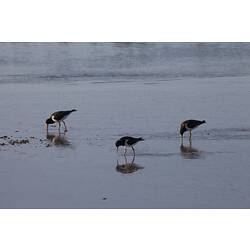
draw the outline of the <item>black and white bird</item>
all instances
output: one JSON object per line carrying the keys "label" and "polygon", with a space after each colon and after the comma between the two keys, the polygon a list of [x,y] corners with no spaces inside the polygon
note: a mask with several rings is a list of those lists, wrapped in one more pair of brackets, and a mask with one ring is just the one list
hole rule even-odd
{"label": "black and white bird", "polygon": [[117,152],[118,152],[118,148],[121,146],[123,146],[125,149],[124,155],[126,155],[127,149],[127,148],[131,147],[133,151],[133,152],[135,156],[135,151],[133,146],[140,141],[144,141],[145,140],[141,137],[137,138],[128,136],[123,136],[125,137],[122,137],[118,140],[117,140],[115,144],[117,148]]}
{"label": "black and white bird", "polygon": [[59,130],[60,132],[61,122],[64,124],[65,131],[67,131],[67,129],[66,125],[64,121],[71,113],[77,111],[76,109],[71,109],[73,110],[63,111],[59,111],[52,113],[48,119],[47,119],[45,123],[46,123],[46,127],[48,131],[48,125],[51,124],[58,123],[59,127]]}
{"label": "black and white bird", "polygon": [[187,120],[181,123],[180,132],[182,138],[183,140],[183,134],[187,131],[189,131],[189,135],[190,134],[189,138],[191,141],[192,134],[192,130],[196,128],[202,124],[207,122],[205,120],[201,121],[197,120]]}

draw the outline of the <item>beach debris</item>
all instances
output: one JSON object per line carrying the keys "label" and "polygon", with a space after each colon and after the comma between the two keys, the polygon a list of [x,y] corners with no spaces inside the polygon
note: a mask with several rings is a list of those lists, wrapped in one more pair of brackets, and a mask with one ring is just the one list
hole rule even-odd
{"label": "beach debris", "polygon": [[6,140],[11,138],[7,136],[1,136],[0,139],[4,140],[2,141],[0,141],[0,146],[6,146],[7,145]]}
{"label": "beach debris", "polygon": [[12,136],[8,136],[4,135],[6,136],[1,136],[0,139],[3,141],[0,141],[0,146],[13,145],[29,144],[30,142],[31,141],[27,138],[15,139],[14,140]]}
{"label": "beach debris", "polygon": [[18,145],[22,144],[25,144],[30,143],[29,139],[22,139],[20,140],[16,139],[14,140],[12,139],[7,142],[11,145],[20,144]]}
{"label": "beach debris", "polygon": [[105,198],[104,196],[102,200],[107,200],[106,196]]}
{"label": "beach debris", "polygon": [[25,137],[16,137],[4,135],[2,136],[0,136],[0,147],[3,146],[9,146],[7,145],[15,146],[19,146],[28,144],[33,145],[36,147],[37,147],[39,143],[42,146],[48,147],[52,147],[53,146],[50,142],[49,144],[47,139],[37,138],[34,136],[30,136],[32,135]]}
{"label": "beach debris", "polygon": [[6,136],[1,136],[0,139],[10,139],[10,137]]}

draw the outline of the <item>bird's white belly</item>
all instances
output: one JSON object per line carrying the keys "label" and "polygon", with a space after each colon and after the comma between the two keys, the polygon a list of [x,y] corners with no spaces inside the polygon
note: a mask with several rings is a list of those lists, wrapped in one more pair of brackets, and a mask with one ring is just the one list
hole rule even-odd
{"label": "bird's white belly", "polygon": [[52,116],[51,119],[55,122],[56,122],[58,121],[54,119],[54,116]]}

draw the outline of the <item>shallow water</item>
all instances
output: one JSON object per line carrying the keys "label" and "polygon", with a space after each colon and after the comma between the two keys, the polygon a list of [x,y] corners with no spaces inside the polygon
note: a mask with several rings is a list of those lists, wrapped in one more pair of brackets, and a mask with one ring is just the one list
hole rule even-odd
{"label": "shallow water", "polygon": [[189,78],[244,76],[249,76],[250,58],[250,43],[0,43],[0,83],[31,83],[58,82],[71,83],[77,81],[84,83],[85,80],[91,81],[93,84],[134,82],[135,79],[146,84],[156,84],[160,81]]}
{"label": "shallow water", "polygon": [[[6,135],[16,139],[29,138],[30,144],[0,146],[0,208],[250,208],[250,157],[249,153],[250,125],[249,95],[250,91],[249,77],[244,74],[242,76],[206,77],[187,77],[172,79],[164,76],[160,79],[152,76],[135,78],[123,76],[106,78],[101,76],[85,78],[80,78],[76,81],[66,77],[60,80],[51,78],[31,78],[25,83],[16,76],[5,82],[2,77],[0,96],[1,104],[0,114],[1,118],[0,137]],[[44,121],[52,111],[77,108],[77,111],[66,120],[69,132],[59,135],[57,128],[51,127],[48,136],[44,128]],[[123,156],[122,148],[117,155],[114,143],[119,137],[127,134],[144,137],[146,141],[136,144],[136,156],[133,162],[132,152],[128,153],[127,160]],[[189,118],[204,119],[208,122],[193,132],[193,140],[190,146],[187,134],[182,145],[178,134],[180,122]],[[17,52],[16,64],[20,64],[16,69],[10,61],[7,69],[17,73],[22,64],[20,59],[31,55],[21,47]],[[40,65],[40,59],[32,56],[31,61],[33,70]],[[30,46],[32,52],[36,46],[41,50],[42,44]],[[96,45],[103,57],[106,51]],[[30,67],[25,63],[24,67],[26,76]],[[179,50],[171,51],[173,59]],[[59,59],[50,63],[57,65]],[[44,63],[50,54],[45,54]],[[52,74],[56,72],[52,66]],[[125,53],[122,46],[121,54]],[[1,44],[0,51],[4,50]]]}

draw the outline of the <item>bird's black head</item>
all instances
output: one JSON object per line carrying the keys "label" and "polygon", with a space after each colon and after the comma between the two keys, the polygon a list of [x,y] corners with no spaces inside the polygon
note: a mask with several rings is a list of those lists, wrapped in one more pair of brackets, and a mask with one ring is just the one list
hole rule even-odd
{"label": "bird's black head", "polygon": [[187,130],[185,126],[181,126],[180,131],[181,136],[183,136],[183,135]]}
{"label": "bird's black head", "polygon": [[50,124],[54,124],[55,122],[50,118],[48,118],[45,123],[48,125]]}
{"label": "bird's black head", "polygon": [[56,123],[50,118],[52,117],[48,118],[45,122],[45,126],[48,132],[48,125],[51,124]]}
{"label": "bird's black head", "polygon": [[203,119],[202,124],[207,122],[204,120]]}
{"label": "bird's black head", "polygon": [[117,152],[119,147],[119,146],[123,146],[123,145],[121,140],[117,140],[115,144],[117,149]]}

